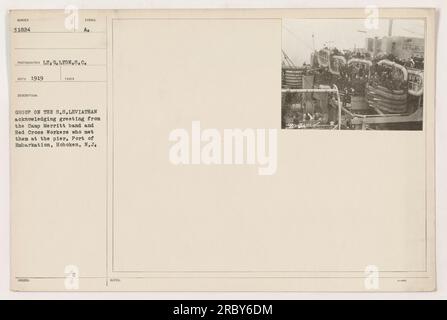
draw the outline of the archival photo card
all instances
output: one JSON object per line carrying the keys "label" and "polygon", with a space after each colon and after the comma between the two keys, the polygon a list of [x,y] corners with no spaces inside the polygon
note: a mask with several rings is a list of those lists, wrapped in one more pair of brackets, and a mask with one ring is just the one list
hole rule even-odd
{"label": "archival photo card", "polygon": [[[435,203],[435,76],[436,11],[432,9],[302,9],[226,10],[13,10],[10,14],[10,35],[11,269],[11,291],[191,291],[215,292],[320,291],[396,292],[436,290]],[[322,129],[296,132],[290,129]]]}

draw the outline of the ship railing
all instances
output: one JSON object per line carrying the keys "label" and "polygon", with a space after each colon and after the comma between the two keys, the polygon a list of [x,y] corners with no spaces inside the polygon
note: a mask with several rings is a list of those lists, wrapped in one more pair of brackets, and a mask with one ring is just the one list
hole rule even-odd
{"label": "ship railing", "polygon": [[335,93],[337,98],[338,108],[338,123],[337,127],[339,131],[341,128],[341,119],[342,105],[339,91],[336,85],[333,85],[333,88],[329,88],[311,89],[290,89],[284,88],[282,89],[282,93],[288,93],[286,92],[295,93]]}

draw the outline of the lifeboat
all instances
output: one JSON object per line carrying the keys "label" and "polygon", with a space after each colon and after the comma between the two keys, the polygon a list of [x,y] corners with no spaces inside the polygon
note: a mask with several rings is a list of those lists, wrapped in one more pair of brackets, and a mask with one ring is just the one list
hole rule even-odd
{"label": "lifeboat", "polygon": [[371,61],[363,59],[355,58],[353,58],[348,61],[348,65],[352,67],[358,68],[363,67],[368,71],[368,75],[370,72],[371,68],[373,64]]}
{"label": "lifeboat", "polygon": [[[408,108],[408,97],[407,90],[400,89],[396,90],[380,85],[369,84],[366,89],[366,95],[368,103],[371,107],[384,113],[406,113]],[[382,60],[378,62],[379,66],[385,67],[385,70],[390,74],[393,79],[407,82],[408,76],[407,70],[401,65],[388,60]]]}
{"label": "lifeboat", "polygon": [[340,67],[346,64],[347,61],[346,60],[343,56],[333,55],[331,57],[330,55],[329,66],[329,70],[332,74],[336,75],[340,75]]}
{"label": "lifeboat", "polygon": [[423,93],[424,81],[423,75],[423,71],[418,69],[408,69],[408,93],[414,96],[421,96]]}
{"label": "lifeboat", "polygon": [[397,63],[385,59],[378,62],[378,66],[383,66],[389,68],[394,78],[400,78],[404,81],[408,81],[408,74],[407,69],[403,66]]}
{"label": "lifeboat", "polygon": [[330,61],[330,50],[328,49],[322,49],[319,51],[317,56],[319,65],[325,67],[329,67]]}
{"label": "lifeboat", "polygon": [[364,111],[368,109],[368,106],[366,98],[366,86],[371,72],[372,62],[369,60],[357,58],[352,58],[347,61],[347,68],[345,68],[345,80],[348,85],[352,89],[349,94],[349,97],[346,98],[347,101],[351,100],[351,107],[356,110],[362,110]]}

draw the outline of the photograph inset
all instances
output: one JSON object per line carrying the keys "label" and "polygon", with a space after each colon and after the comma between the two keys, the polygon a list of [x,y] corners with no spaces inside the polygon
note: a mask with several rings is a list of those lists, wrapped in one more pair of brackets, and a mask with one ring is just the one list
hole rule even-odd
{"label": "photograph inset", "polygon": [[378,19],[376,24],[367,25],[363,19],[285,19],[282,25],[282,82],[281,125],[282,129],[323,129],[346,130],[423,130],[423,94],[425,34],[425,22],[421,20]]}

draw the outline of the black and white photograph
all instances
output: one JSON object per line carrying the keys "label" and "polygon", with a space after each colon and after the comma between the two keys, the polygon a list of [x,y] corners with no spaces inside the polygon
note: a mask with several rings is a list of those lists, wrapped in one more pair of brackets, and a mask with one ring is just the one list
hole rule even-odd
{"label": "black and white photograph", "polygon": [[362,19],[285,19],[282,23],[282,82],[281,125],[282,129],[372,130],[423,130],[425,27],[425,21],[420,19],[379,19],[372,21]]}

